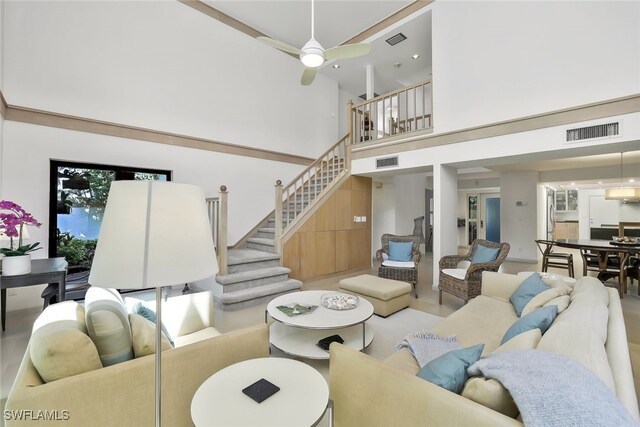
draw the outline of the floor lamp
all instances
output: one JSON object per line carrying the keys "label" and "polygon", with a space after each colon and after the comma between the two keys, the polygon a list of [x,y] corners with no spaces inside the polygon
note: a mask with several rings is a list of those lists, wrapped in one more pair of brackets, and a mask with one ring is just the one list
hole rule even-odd
{"label": "floor lamp", "polygon": [[[157,324],[161,323],[161,307],[162,287],[187,283],[213,276],[217,273],[218,267],[205,202],[205,195],[200,187],[170,182],[148,181],[115,181],[111,185],[89,278],[89,283],[93,286],[108,288],[124,288],[135,289],[156,288]],[[155,410],[156,427],[161,425],[161,328],[156,327],[155,380]]]}

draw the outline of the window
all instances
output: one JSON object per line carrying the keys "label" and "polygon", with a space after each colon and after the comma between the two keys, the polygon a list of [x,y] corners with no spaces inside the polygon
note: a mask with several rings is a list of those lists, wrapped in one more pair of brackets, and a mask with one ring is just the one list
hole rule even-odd
{"label": "window", "polygon": [[65,257],[69,266],[67,282],[78,283],[87,281],[111,182],[115,180],[150,180],[171,181],[171,171],[116,166],[56,161],[51,161],[50,168],[49,239],[49,257]]}

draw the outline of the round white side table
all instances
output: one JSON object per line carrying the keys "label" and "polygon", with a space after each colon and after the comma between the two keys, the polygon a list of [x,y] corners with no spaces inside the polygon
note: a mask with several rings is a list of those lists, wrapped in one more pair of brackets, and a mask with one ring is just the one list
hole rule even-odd
{"label": "round white side table", "polygon": [[[282,358],[261,358],[244,361],[224,368],[207,379],[197,390],[192,400],[191,407],[191,419],[197,427],[214,426],[224,427],[239,426],[255,427],[264,426],[312,426],[318,423],[328,407],[331,426],[333,417],[327,382],[317,370],[301,362]],[[280,388],[280,390],[259,404],[243,393],[243,389],[263,378]]]}

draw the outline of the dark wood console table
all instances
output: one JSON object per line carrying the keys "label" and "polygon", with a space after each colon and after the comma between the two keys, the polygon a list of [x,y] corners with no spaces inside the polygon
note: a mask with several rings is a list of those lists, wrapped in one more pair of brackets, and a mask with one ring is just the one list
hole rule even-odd
{"label": "dark wood console table", "polygon": [[0,283],[2,303],[1,304],[1,316],[2,330],[5,331],[6,305],[6,290],[10,288],[16,288],[36,285],[50,283],[58,283],[59,301],[65,301],[66,275],[67,263],[65,259],[61,257],[60,258],[38,259],[34,259],[31,263],[31,272],[23,275],[9,276],[4,276],[0,275]]}

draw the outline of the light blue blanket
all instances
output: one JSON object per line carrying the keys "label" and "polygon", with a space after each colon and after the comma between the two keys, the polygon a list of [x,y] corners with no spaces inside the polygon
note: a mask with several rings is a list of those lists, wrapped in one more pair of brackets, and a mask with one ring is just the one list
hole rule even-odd
{"label": "light blue blanket", "polygon": [[396,351],[406,347],[415,358],[421,368],[425,366],[430,361],[440,356],[453,350],[460,349],[461,347],[457,340],[456,336],[442,336],[426,331],[418,331],[407,336],[396,345]]}
{"label": "light blue blanket", "polygon": [[471,376],[483,375],[487,378],[496,379],[509,391],[521,413],[524,423],[527,427],[548,426],[569,427],[600,426],[607,427],[634,426],[638,425],[614,394],[596,375],[579,363],[562,355],[538,350],[516,350],[490,354],[469,367],[468,372]]}

